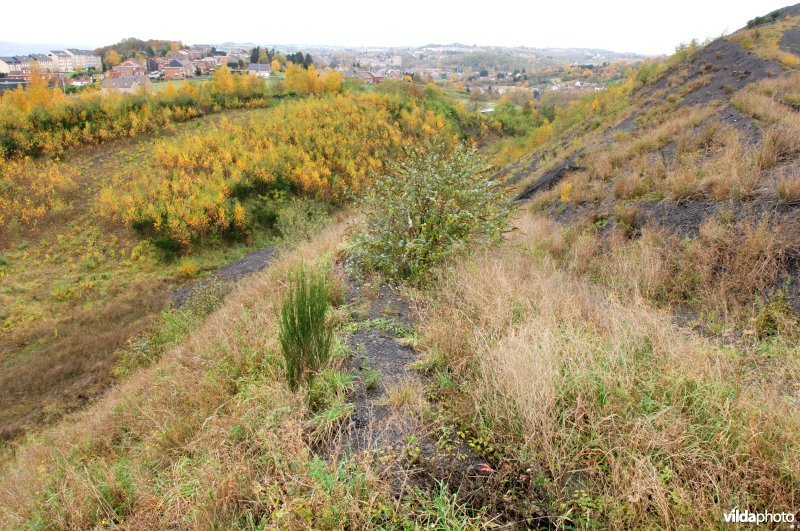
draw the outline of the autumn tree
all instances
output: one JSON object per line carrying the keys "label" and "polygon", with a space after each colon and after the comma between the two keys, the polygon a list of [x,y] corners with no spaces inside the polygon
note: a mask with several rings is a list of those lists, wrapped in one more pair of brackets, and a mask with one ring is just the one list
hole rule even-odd
{"label": "autumn tree", "polygon": [[110,49],[106,54],[103,61],[107,68],[109,69],[120,64],[122,60],[122,58],[119,53],[117,53],[115,49]]}
{"label": "autumn tree", "polygon": [[230,70],[226,65],[223,65],[214,71],[213,76],[213,80],[214,92],[222,94],[229,94],[233,93],[235,87],[234,82],[233,75]]}

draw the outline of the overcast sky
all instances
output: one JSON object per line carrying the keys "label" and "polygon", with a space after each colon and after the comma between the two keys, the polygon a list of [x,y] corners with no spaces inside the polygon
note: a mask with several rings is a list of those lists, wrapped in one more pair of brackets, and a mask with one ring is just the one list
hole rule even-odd
{"label": "overcast sky", "polygon": [[656,2],[644,0],[554,0],[548,1],[472,0],[402,0],[389,2],[360,0],[326,0],[201,2],[183,2],[144,0],[117,2],[106,0],[40,0],[36,2],[9,1],[3,6],[0,24],[0,42],[57,43],[95,48],[127,37],[172,39],[190,43],[252,42],[262,44],[321,44],[355,46],[417,46],[430,43],[453,43],[512,46],[601,48],[615,51],[654,54],[670,53],[678,43],[695,38],[702,39],[738,29],[750,19],[786,5],[785,1],[759,0],[663,0]]}

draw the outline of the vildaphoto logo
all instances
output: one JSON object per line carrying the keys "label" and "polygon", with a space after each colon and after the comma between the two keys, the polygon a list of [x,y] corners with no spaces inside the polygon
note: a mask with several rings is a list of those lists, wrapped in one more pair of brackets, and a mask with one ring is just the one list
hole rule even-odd
{"label": "vildaphoto logo", "polygon": [[792,529],[796,528],[796,514],[791,512],[780,513],[762,512],[754,512],[747,510],[741,511],[736,507],[724,515],[724,519],[725,523],[753,524],[759,525],[764,524],[785,524]]}

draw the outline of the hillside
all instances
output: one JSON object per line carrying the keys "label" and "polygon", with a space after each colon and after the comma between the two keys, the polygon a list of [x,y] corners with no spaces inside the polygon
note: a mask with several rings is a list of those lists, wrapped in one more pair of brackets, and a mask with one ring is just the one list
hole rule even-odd
{"label": "hillside", "polygon": [[[537,156],[513,177],[524,182],[517,197],[582,234],[597,234],[597,249],[588,249],[574,266],[589,271],[622,247],[632,254],[649,245],[661,255],[664,278],[637,279],[631,289],[645,291],[648,297],[671,305],[702,324],[731,332],[756,315],[759,309],[784,300],[796,311],[800,308],[800,293],[797,282],[798,158],[800,151],[800,111],[795,102],[800,84],[792,37],[799,21],[800,5],[780,10],[753,28],[746,28],[700,48],[682,50],[665,65],[654,64],[638,75],[644,86],[635,90],[617,119],[594,125],[594,131],[573,133],[562,139],[563,149],[553,157]],[[713,292],[703,292],[713,283]]]}
{"label": "hillside", "polygon": [[[210,83],[175,94],[124,97],[105,105],[92,97],[10,110],[24,94],[4,100],[8,151],[0,200],[16,207],[0,231],[4,339],[2,379],[17,395],[1,401],[0,528],[251,529],[699,529],[722,528],[735,510],[794,518],[800,499],[800,112],[800,4],[756,17],[743,29],[708,43],[680,45],[672,57],[645,61],[600,91],[494,101],[492,114],[467,111],[467,93],[395,80],[368,87],[343,84],[337,74],[289,66],[279,94],[224,71]],[[96,106],[107,132],[32,120],[27,113],[58,114],[79,105]],[[156,110],[180,108],[182,119],[155,121]],[[44,175],[52,187],[33,186]]]}

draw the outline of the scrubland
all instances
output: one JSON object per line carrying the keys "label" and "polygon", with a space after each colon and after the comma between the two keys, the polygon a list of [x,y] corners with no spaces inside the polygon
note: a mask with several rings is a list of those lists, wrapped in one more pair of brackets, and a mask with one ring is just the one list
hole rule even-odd
{"label": "scrubland", "polygon": [[[774,16],[713,44],[681,46],[673,58],[645,62],[623,82],[586,98],[498,103],[492,118],[468,112],[436,87],[393,81],[369,90],[342,90],[341,80],[297,67],[281,99],[235,97],[243,82],[223,74],[195,97],[266,108],[228,111],[184,124],[137,130],[130,139],[88,148],[49,132],[4,160],[0,200],[22,207],[6,218],[1,263],[4,330],[17,343],[4,354],[2,378],[17,391],[4,410],[16,419],[27,396],[47,421],[4,447],[0,469],[0,526],[16,528],[492,528],[496,526],[578,528],[717,528],[731,508],[778,512],[796,510],[800,485],[800,371],[797,280],[800,129],[800,79],[779,41],[794,19]],[[163,308],[172,286],[208,272],[251,248],[284,243],[271,266],[231,287],[209,283],[180,308]],[[382,390],[382,371],[351,365],[366,358],[350,340],[363,327],[392,335],[395,346],[413,347],[416,375]],[[350,446],[346,434],[359,425],[361,401],[414,418],[394,454]],[[414,312],[414,319],[363,314],[386,280]],[[442,471],[440,450],[464,448],[457,474],[419,476],[419,470]],[[56,394],[95,389],[80,407],[65,407]],[[728,57],[753,62],[754,79],[745,80]],[[66,382],[44,401],[34,395],[50,381]],[[296,295],[307,274],[316,295]],[[42,148],[51,158],[23,158]]]}

